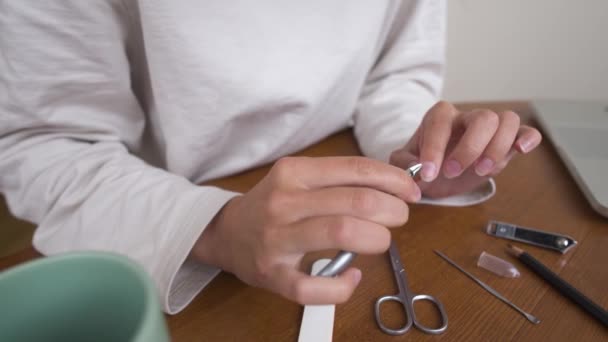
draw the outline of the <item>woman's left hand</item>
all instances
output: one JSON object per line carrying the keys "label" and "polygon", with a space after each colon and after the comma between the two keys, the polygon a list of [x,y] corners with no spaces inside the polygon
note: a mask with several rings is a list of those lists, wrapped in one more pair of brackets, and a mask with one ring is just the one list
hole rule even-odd
{"label": "woman's left hand", "polygon": [[426,114],[417,130],[408,143],[402,148],[392,152],[390,159],[391,164],[404,168],[418,162],[422,163],[420,188],[425,196],[435,198],[448,196],[473,190],[489,178],[501,172],[516,153],[526,154],[538,146],[542,138],[538,130],[532,127],[520,124],[520,117],[512,111],[496,112],[485,109],[462,112],[458,111],[452,104],[441,101],[434,105]]}

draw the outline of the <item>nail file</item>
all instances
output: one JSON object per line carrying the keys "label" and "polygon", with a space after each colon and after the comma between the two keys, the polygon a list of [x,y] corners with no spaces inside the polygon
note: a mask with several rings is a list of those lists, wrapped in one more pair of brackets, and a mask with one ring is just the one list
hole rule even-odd
{"label": "nail file", "polygon": [[[335,305],[305,305],[298,341],[299,342],[319,342],[332,341],[334,319]],[[330,259],[320,259],[313,264],[311,274],[316,274],[332,260]]]}

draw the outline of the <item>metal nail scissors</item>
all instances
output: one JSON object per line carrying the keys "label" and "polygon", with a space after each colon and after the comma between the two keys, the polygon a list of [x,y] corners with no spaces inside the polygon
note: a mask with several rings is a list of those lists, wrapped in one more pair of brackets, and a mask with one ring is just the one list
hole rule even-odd
{"label": "metal nail scissors", "polygon": [[[431,295],[423,294],[416,294],[412,293],[409,287],[406,273],[404,268],[397,248],[394,242],[391,242],[389,253],[391,264],[398,287],[399,292],[395,295],[388,295],[380,297],[375,304],[375,319],[380,329],[384,332],[391,335],[402,335],[411,329],[412,325],[426,333],[433,334],[441,334],[447,329],[448,323],[447,315],[441,302]],[[395,301],[400,303],[404,309],[407,321],[403,327],[396,329],[392,329],[385,326],[382,321],[380,309],[383,302]],[[418,322],[413,305],[418,300],[425,300],[431,302],[436,308],[441,317],[441,325],[437,328],[430,328]]]}

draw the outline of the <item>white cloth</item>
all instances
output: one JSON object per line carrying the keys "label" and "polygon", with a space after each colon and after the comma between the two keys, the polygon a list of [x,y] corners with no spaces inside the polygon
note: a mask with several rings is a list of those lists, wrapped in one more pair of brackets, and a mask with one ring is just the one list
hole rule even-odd
{"label": "white cloth", "polygon": [[221,177],[273,161],[308,146],[352,124],[363,153],[385,161],[391,151],[405,143],[425,112],[439,98],[444,67],[445,1],[370,1],[324,0],[296,1],[153,0],[137,1],[68,0],[30,1],[0,1],[0,186],[14,215],[38,223],[33,245],[44,254],[89,249],[121,253],[140,263],[155,280],[167,312],[178,313],[220,270],[186,260],[193,245],[213,216],[235,193],[212,187],[198,187],[195,183]]}

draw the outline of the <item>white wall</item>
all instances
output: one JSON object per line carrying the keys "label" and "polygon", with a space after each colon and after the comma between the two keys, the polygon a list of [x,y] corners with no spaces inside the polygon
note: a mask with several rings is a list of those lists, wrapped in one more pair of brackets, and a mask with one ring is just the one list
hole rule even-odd
{"label": "white wall", "polygon": [[443,97],[451,101],[551,98],[608,100],[608,0],[448,0],[448,67]]}

